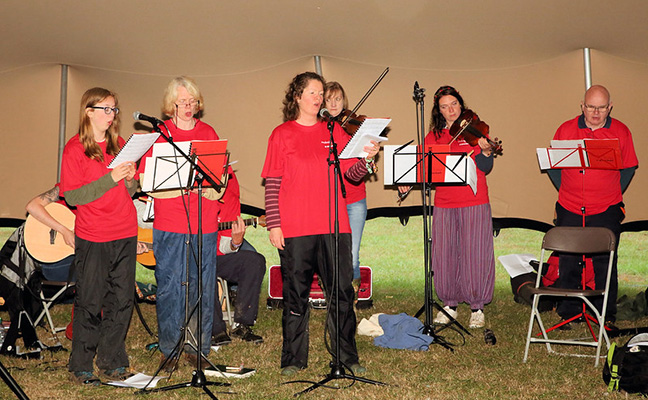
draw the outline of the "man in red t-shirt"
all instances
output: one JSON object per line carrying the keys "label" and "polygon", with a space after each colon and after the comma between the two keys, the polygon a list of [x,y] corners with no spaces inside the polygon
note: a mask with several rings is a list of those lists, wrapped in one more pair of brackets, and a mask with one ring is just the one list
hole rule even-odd
{"label": "man in red t-shirt", "polygon": [[[609,116],[612,109],[609,91],[601,85],[595,85],[586,91],[584,99],[581,103],[582,114],[562,124],[554,135],[554,140],[607,139],[618,139],[621,152],[622,165],[620,170],[602,169],[561,169],[549,170],[549,175],[553,183],[559,191],[555,224],[559,226],[593,226],[610,228],[616,235],[617,249],[621,230],[621,223],[625,216],[622,194],[631,181],[638,163],[630,131],[623,123]],[[580,257],[560,254],[559,277],[556,283],[557,288],[578,288],[581,284],[582,268],[579,263]],[[616,318],[616,301],[618,289],[616,257],[615,253],[605,319],[609,326]],[[605,287],[608,256],[595,256],[593,260],[596,290]],[[565,300],[558,303],[557,312],[566,321],[582,312],[582,303],[577,300]],[[594,301],[597,308],[602,309],[602,300]],[[562,329],[570,329],[569,324],[565,324]]]}
{"label": "man in red t-shirt", "polygon": [[[234,322],[230,334],[234,337],[246,341],[259,344],[263,342],[263,338],[251,330],[257,318],[261,286],[266,269],[265,257],[256,251],[244,238],[246,226],[240,215],[240,189],[236,176],[230,167],[227,187],[222,198],[218,219],[218,223],[234,222],[230,229],[219,229],[216,276],[225,280],[231,285],[235,284],[237,288],[237,294],[234,309]],[[212,332],[212,345],[225,345],[231,342],[223,318],[219,296],[215,296],[214,317]]]}

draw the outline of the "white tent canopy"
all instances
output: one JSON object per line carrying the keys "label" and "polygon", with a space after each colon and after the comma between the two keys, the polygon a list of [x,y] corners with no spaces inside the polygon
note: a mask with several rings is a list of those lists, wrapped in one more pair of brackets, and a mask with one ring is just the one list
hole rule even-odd
{"label": "white tent canopy", "polygon": [[[469,105],[491,128],[491,134],[502,139],[505,150],[488,179],[494,216],[551,222],[556,192],[545,174],[539,173],[534,148],[547,146],[558,124],[577,115],[585,86],[584,48],[591,48],[591,81],[609,87],[615,107],[612,115],[627,124],[633,132],[638,152],[648,143],[641,130],[648,122],[643,106],[648,85],[647,3],[637,0],[618,2],[595,0],[526,2],[507,0],[478,2],[463,0],[448,2],[422,0],[326,1],[265,1],[217,2],[208,0],[140,2],[117,0],[111,2],[67,0],[52,2],[5,0],[0,5],[0,29],[2,33],[0,65],[0,133],[7,144],[0,150],[6,197],[0,206],[0,217],[24,217],[24,204],[35,195],[51,187],[57,178],[60,124],[64,126],[65,140],[76,133],[80,95],[91,86],[104,86],[119,93],[122,116],[122,137],[148,128],[129,119],[134,110],[159,117],[162,92],[171,77],[188,74],[197,80],[206,99],[203,119],[227,139],[242,187],[242,203],[263,208],[263,189],[260,175],[268,135],[281,121],[281,101],[286,85],[295,74],[315,68],[314,58],[318,56],[325,79],[342,82],[352,103],[360,98],[387,65],[391,68],[388,75],[360,110],[363,115],[392,118],[389,144],[404,143],[416,137],[416,108],[411,95],[415,80],[428,92],[426,114],[431,108],[431,94],[441,85],[450,84],[458,88]],[[640,203],[647,193],[641,168],[625,195],[629,221],[648,220],[648,211]],[[394,189],[383,187],[381,173],[377,181],[368,184],[368,207],[396,207]],[[67,94],[60,119],[62,76]],[[417,205],[418,196],[411,196],[406,205]],[[647,161],[640,151],[640,165]]]}

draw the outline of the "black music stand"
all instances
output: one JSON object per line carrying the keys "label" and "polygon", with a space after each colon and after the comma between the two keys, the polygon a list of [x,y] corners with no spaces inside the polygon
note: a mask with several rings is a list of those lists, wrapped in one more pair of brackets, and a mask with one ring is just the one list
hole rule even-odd
{"label": "black music stand", "polygon": [[[328,124],[331,145],[329,151],[329,156],[327,162],[329,166],[333,165],[334,173],[334,233],[333,258],[334,262],[333,289],[327,294],[335,298],[335,332],[330,332],[330,334],[335,335],[335,347],[332,361],[330,362],[331,370],[321,381],[313,383],[310,387],[294,395],[297,396],[311,391],[320,387],[333,388],[338,388],[325,385],[330,381],[340,379],[348,379],[354,381],[378,385],[386,385],[385,383],[357,376],[346,372],[343,364],[340,360],[340,340],[339,279],[339,210],[338,191],[341,191],[343,197],[346,197],[346,193],[343,176],[341,172],[336,143],[333,136],[334,125],[334,121],[329,121]],[[311,381],[287,381],[285,384],[292,383],[312,383]],[[327,310],[327,322],[328,320],[328,313],[331,310]],[[329,323],[325,322],[325,328]]]}
{"label": "black music stand", "polygon": [[[417,124],[419,146],[416,147],[414,164],[404,169],[405,173],[398,176],[394,175],[394,184],[408,184],[421,183],[421,189],[423,224],[424,256],[424,269],[425,279],[424,304],[414,316],[418,318],[421,314],[425,314],[423,333],[430,336],[434,339],[432,343],[437,344],[453,352],[452,344],[436,333],[454,325],[460,330],[471,336],[470,332],[448,313],[443,308],[434,298],[434,285],[432,277],[434,272],[431,267],[431,250],[432,240],[430,234],[432,223],[432,190],[434,185],[445,184],[467,184],[466,178],[467,174],[460,175],[457,169],[463,160],[467,165],[469,158],[466,153],[456,153],[445,151],[433,153],[431,147],[424,146],[426,133],[424,121],[424,89],[419,87],[418,82],[415,82],[413,96],[414,101],[417,105],[417,116],[419,124]],[[404,145],[393,153],[394,172],[398,165],[403,171],[403,167],[397,164],[401,160],[407,160],[412,161],[411,152],[403,151]],[[435,307],[451,321],[435,331],[432,314]],[[451,183],[444,183],[446,180],[433,179],[437,171],[434,165],[443,167],[439,171],[449,171],[451,176],[459,178]],[[458,156],[458,161],[450,163],[443,159],[442,155],[449,155]],[[412,181],[412,171],[417,171]],[[406,176],[410,177],[409,181],[402,179]],[[403,157],[409,153],[409,157]]]}
{"label": "black music stand", "polygon": [[[191,156],[185,153],[173,140],[169,135],[163,133],[159,126],[153,127],[172,146],[175,156],[159,157],[176,165],[176,171],[168,176],[164,176],[155,184],[155,178],[158,170],[156,162],[153,171],[153,190],[162,187],[164,181],[165,188],[186,189],[197,188],[198,202],[197,261],[197,288],[198,292],[197,303],[189,311],[189,287],[185,286],[185,319],[180,340],[167,359],[160,365],[147,385],[136,393],[145,393],[169,391],[181,388],[192,387],[200,388],[212,399],[218,398],[209,390],[208,386],[230,386],[230,383],[209,382],[201,368],[203,359],[213,367],[214,365],[201,352],[202,342],[202,249],[203,243],[202,220],[202,199],[203,181],[205,180],[218,191],[224,190],[225,184],[219,180],[226,168],[230,156],[225,152],[225,162],[223,169],[219,175],[205,168],[205,163],[197,161],[195,155]],[[147,387],[159,373],[166,364],[173,358],[179,358],[186,344],[196,351],[196,365],[190,381],[159,388],[148,389]],[[194,312],[196,313],[196,335],[190,335],[189,322]],[[180,175],[181,169],[189,165],[189,178],[188,182]],[[170,181],[174,175],[178,179],[177,185]],[[189,272],[187,263],[187,283]],[[190,257],[189,250],[186,257]],[[191,341],[192,336],[196,344]],[[195,179],[191,179],[195,173]]]}
{"label": "black music stand", "polygon": [[29,400],[29,398],[20,386],[11,375],[5,366],[0,362],[0,375],[6,384],[14,393],[19,400]]}

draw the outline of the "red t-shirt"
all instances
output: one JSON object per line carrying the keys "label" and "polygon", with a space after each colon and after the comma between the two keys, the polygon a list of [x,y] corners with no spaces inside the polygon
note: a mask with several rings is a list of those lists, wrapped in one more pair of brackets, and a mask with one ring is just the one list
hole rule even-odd
{"label": "red t-shirt", "polygon": [[[240,214],[241,205],[240,204],[240,190],[238,181],[233,171],[230,166],[229,171],[229,176],[227,186],[221,199],[220,212],[218,216],[218,223],[235,221]],[[229,229],[218,231],[218,242],[219,244],[222,236],[231,237],[231,228]],[[217,255],[224,255],[220,251],[220,246],[217,251]]]}
{"label": "red t-shirt", "polygon": [[[190,192],[188,195],[165,199],[154,199],[154,218],[153,227],[161,231],[177,233],[188,233],[187,209],[190,215],[191,231],[195,234],[198,230],[198,196]],[[170,119],[164,123],[175,142],[199,140],[215,140],[220,139],[211,126],[198,120],[192,130],[182,130],[177,128]],[[216,232],[218,227],[217,218],[219,207],[218,201],[209,200],[203,197],[202,205],[203,221],[203,233],[211,233]],[[146,157],[150,157],[152,153],[152,148],[142,158],[138,172],[143,173],[145,169]],[[161,137],[156,142],[165,142],[165,138]],[[185,202],[187,207],[185,210]]]}
{"label": "red t-shirt", "polygon": [[[283,235],[287,238],[311,235],[334,233],[334,179],[333,168],[327,165],[330,143],[330,135],[325,122],[319,122],[312,126],[303,126],[294,121],[289,121],[274,129],[269,139],[267,154],[262,173],[262,178],[275,177],[282,177],[279,195],[279,209]],[[346,203],[340,192],[338,192],[339,216],[339,231],[343,233],[351,233],[346,208]],[[347,134],[336,124],[334,130],[335,143],[343,143]]]}
{"label": "red t-shirt", "polygon": [[[489,202],[488,188],[486,180],[486,174],[477,167],[477,194],[474,193],[469,185],[439,185],[435,187],[434,207],[453,208],[474,206],[485,204]],[[456,139],[450,146],[450,152],[467,152],[474,151],[470,157],[474,160],[476,155],[481,153],[481,148],[478,146],[472,146],[463,139]],[[440,137],[438,140],[432,131],[427,134],[425,140],[425,145],[438,144],[448,144],[452,139],[448,129],[443,129]]]}
{"label": "red t-shirt", "polygon": [[[562,169],[561,174],[561,182],[558,200],[563,207],[572,213],[581,214],[581,207],[585,207],[585,215],[591,215],[603,212],[610,206],[622,202],[622,193],[620,183],[620,170],[586,169],[583,174],[580,169]],[[636,167],[638,162],[633,143],[631,133],[626,125],[616,119],[609,117],[604,127],[592,131],[585,123],[584,116],[582,115],[562,124],[558,129],[553,140],[573,140],[589,138],[600,139],[618,138],[621,151],[622,163],[622,169]]]}
{"label": "red t-shirt", "polygon": [[[364,178],[359,181],[361,182],[355,182],[348,180],[346,175],[344,180],[347,197],[346,195],[346,204],[351,204],[366,198],[366,187]],[[342,165],[345,170],[356,164],[359,158],[349,159],[341,160]],[[348,135],[344,137],[342,142],[337,142],[339,152],[341,153],[345,146],[351,140],[352,136]]]}
{"label": "red t-shirt", "polygon": [[[82,239],[94,242],[105,242],[137,236],[137,220],[136,211],[123,180],[121,180],[117,186],[110,189],[99,198],[87,204],[77,206],[75,224],[75,234]],[[62,158],[60,190],[63,197],[67,191],[74,190],[91,183],[102,177],[111,171],[107,167],[114,157],[106,153],[106,141],[98,143],[103,153],[104,161],[93,160],[87,157],[77,134],[69,140],[65,147]],[[120,136],[119,141],[120,146],[124,146],[124,141]]]}

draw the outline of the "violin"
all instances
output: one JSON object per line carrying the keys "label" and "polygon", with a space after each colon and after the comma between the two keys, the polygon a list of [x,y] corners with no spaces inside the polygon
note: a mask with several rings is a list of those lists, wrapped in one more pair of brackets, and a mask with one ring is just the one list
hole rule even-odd
{"label": "violin", "polygon": [[366,115],[358,115],[355,113],[362,105],[380,83],[389,71],[389,67],[387,67],[365,94],[355,107],[351,110],[344,110],[339,114],[337,118],[340,122],[341,127],[350,135],[353,136],[367,117]]}
{"label": "violin", "polygon": [[338,116],[337,118],[340,122],[341,127],[345,130],[345,132],[353,137],[367,117],[366,115],[356,115],[353,111],[349,110],[343,110]]}
{"label": "violin", "polygon": [[496,138],[492,140],[488,137],[489,127],[485,122],[481,121],[477,115],[471,109],[466,109],[461,114],[458,119],[454,122],[450,128],[450,134],[453,138],[450,144],[459,137],[463,138],[467,142],[472,146],[478,146],[478,141],[482,138],[486,139],[491,148],[492,153],[495,155],[501,155],[503,150],[501,144],[502,142]]}

